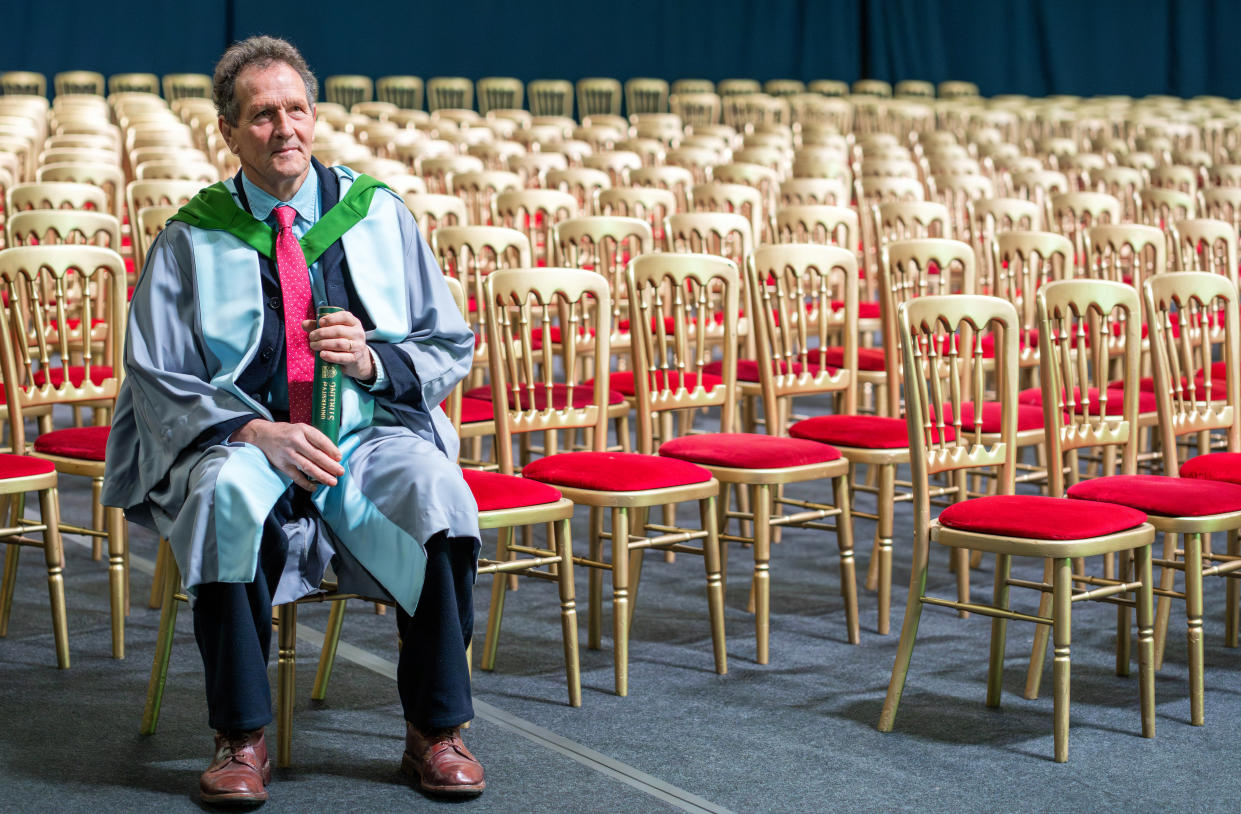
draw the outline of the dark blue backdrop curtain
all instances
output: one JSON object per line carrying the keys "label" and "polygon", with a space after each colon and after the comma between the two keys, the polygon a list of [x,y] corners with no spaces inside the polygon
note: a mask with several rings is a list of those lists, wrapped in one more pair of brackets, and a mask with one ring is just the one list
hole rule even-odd
{"label": "dark blue backdrop curtain", "polygon": [[85,68],[101,71],[208,72],[228,41],[260,32],[283,36],[298,44],[319,76],[337,73],[443,75],[577,78],[599,76],[802,78],[965,79],[977,82],[985,94],[1113,93],[1241,96],[1241,50],[1231,45],[1241,21],[1241,4],[1231,0],[644,0],[589,4],[576,0],[537,0],[528,3],[414,2],[403,0],[303,1],[296,15],[285,5],[232,0],[206,0],[182,4],[135,0],[58,0],[8,3],[0,31],[0,70],[31,69],[50,75],[62,69]]}

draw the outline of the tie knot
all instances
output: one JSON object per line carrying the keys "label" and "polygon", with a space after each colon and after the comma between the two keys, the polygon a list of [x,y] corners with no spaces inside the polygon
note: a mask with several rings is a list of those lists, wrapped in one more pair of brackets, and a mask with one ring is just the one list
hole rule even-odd
{"label": "tie knot", "polygon": [[286,205],[278,205],[274,210],[275,216],[281,229],[286,229],[291,227],[297,215],[296,211],[292,206]]}

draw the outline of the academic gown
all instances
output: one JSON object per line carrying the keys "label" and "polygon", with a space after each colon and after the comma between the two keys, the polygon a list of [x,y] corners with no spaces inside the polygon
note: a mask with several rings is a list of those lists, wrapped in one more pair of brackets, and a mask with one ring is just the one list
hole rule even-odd
{"label": "academic gown", "polygon": [[[124,508],[128,517],[168,538],[188,592],[206,582],[250,582],[255,577],[264,523],[293,483],[254,445],[226,441],[232,431],[254,417],[273,419],[273,408],[253,384],[284,357],[282,329],[273,330],[270,297],[265,296],[263,274],[275,273],[269,259],[227,231],[202,229],[173,220],[154,242],[132,298],[125,347],[126,376],[118,396],[108,446],[103,503]],[[319,486],[312,495],[314,509],[282,521],[289,556],[272,602],[289,602],[316,589],[331,559],[343,590],[367,594],[378,586],[412,615],[416,607],[425,569],[425,545],[437,532],[478,542],[477,507],[456,463],[458,440],[439,404],[469,371],[474,352],[474,334],[461,317],[430,250],[400,197],[384,188],[376,190],[365,216],[322,256],[328,302],[358,315],[386,372],[387,384],[375,392],[342,377],[340,447],[345,473],[333,487]],[[325,209],[344,197],[356,175],[345,167],[325,168],[315,161]],[[224,184],[239,204],[236,180]],[[273,361],[272,336],[278,337],[278,358]]]}

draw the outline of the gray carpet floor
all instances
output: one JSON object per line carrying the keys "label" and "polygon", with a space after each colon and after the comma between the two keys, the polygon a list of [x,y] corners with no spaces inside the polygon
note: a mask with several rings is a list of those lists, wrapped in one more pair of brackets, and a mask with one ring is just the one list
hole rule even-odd
{"label": "gray carpet floor", "polygon": [[[1141,739],[1136,678],[1114,676],[1114,610],[1106,605],[1074,606],[1070,763],[1053,763],[1049,659],[1042,698],[1030,702],[1021,696],[1033,628],[1010,623],[1001,709],[984,707],[989,621],[927,608],[894,733],[875,730],[891,668],[909,576],[910,512],[899,509],[892,635],[877,635],[875,595],[861,589],[862,642],[847,643],[834,538],[820,531],[788,530],[773,553],[771,664],[756,664],[753,617],[746,612],[750,552],[733,546],[726,600],[729,672],[713,673],[701,559],[683,555],[666,564],[660,552],[648,553],[632,632],[630,695],[615,697],[607,604],[602,650],[585,649],[586,569],[578,568],[584,699],[580,709],[567,706],[554,584],[527,580],[508,600],[496,670],[473,675],[478,713],[466,740],[486,766],[488,790],[477,800],[457,804],[429,799],[410,788],[398,772],[402,727],[394,683],[395,622],[358,602],[351,605],[327,702],[308,701],[327,609],[313,605],[302,609],[292,768],[278,771],[265,812],[418,810],[628,812],[676,811],[805,812],[833,810],[963,812],[1093,810],[1236,812],[1241,791],[1235,751],[1241,720],[1241,652],[1223,646],[1223,580],[1209,580],[1206,597],[1206,726],[1190,726],[1183,604],[1174,604],[1165,666],[1156,679],[1157,738]],[[0,642],[0,811],[176,812],[201,809],[195,783],[211,752],[200,667],[187,612],[180,617],[159,731],[149,738],[138,734],[159,614],[145,607],[156,540],[133,528],[133,609],[127,623],[127,659],[110,658],[106,570],[79,538],[66,537],[72,669],[56,670],[41,551],[24,550],[9,635]],[[86,483],[63,478],[64,514],[81,519],[90,498]],[[945,550],[933,551],[932,589],[952,591]],[[875,525],[859,518],[856,523],[861,580]],[[993,564],[988,560],[972,575],[973,590],[989,596]],[[480,642],[491,582],[483,579],[476,593]],[[1014,607],[1034,610],[1034,595],[1014,590]],[[573,526],[580,552],[586,541],[584,509]],[[1038,579],[1042,565],[1025,563],[1017,574]],[[796,490],[803,497],[822,492],[813,484]],[[874,499],[861,495],[858,506],[874,509]]]}

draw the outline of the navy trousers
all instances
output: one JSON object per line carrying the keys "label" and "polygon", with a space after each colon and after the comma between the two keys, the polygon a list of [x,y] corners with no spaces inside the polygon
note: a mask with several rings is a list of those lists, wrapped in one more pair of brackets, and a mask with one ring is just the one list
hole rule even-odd
{"label": "navy trousers", "polygon": [[[456,726],[473,718],[466,649],[473,633],[473,540],[454,540],[441,533],[426,544],[427,564],[424,585],[416,612],[411,616],[398,607],[396,617],[402,644],[398,661],[397,682],[405,719],[423,730]],[[285,563],[287,544],[277,516],[272,516],[265,526],[257,571],[252,583],[210,583],[199,586],[193,613],[196,639],[204,662],[209,725],[219,732],[252,731],[272,722],[271,694],[267,671],[272,633],[271,598]]]}

